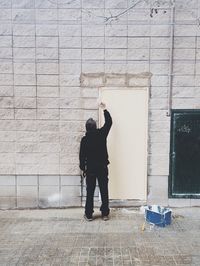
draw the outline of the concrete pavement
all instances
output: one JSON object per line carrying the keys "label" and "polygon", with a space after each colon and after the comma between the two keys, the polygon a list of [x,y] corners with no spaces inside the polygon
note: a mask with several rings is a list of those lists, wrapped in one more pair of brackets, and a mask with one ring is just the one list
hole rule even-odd
{"label": "concrete pavement", "polygon": [[144,216],[136,209],[111,209],[110,220],[105,222],[101,220],[99,209],[95,213],[95,218],[92,222],[88,222],[83,219],[83,208],[75,208],[71,209],[20,210],[0,211],[0,265],[4,266],[7,265],[48,265],[91,266],[135,265],[139,266],[152,265],[167,265],[171,266],[176,265],[200,265],[200,208],[187,208],[173,209],[174,218],[172,224],[166,228],[152,227],[147,223],[143,232],[142,227],[144,220]]}

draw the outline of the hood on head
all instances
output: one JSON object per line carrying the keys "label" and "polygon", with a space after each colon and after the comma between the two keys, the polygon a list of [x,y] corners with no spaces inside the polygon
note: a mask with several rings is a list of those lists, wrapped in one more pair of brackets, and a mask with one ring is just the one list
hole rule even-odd
{"label": "hood on head", "polygon": [[97,125],[95,120],[93,118],[89,118],[86,122],[86,126],[85,124],[86,128],[86,131],[89,132],[95,131],[97,129]]}

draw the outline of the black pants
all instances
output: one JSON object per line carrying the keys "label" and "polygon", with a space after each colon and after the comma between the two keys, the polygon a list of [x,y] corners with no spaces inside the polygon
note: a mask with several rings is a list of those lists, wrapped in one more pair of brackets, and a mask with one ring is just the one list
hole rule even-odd
{"label": "black pants", "polygon": [[93,170],[88,170],[86,174],[86,188],[87,192],[85,210],[85,214],[89,217],[91,217],[93,212],[94,212],[93,207],[94,209],[94,193],[96,186],[96,178],[98,181],[101,196],[102,204],[100,208],[100,210],[102,214],[102,216],[106,216],[109,215],[110,210],[109,209],[109,205],[108,186],[108,169],[107,167],[108,166]]}

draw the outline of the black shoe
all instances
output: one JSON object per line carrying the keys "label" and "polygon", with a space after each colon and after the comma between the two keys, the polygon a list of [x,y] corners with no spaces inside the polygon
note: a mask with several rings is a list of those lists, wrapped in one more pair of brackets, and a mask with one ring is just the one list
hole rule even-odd
{"label": "black shoe", "polygon": [[93,217],[91,216],[86,216],[86,215],[85,213],[84,218],[87,222],[88,220],[88,222],[93,220]]}
{"label": "black shoe", "polygon": [[108,221],[109,220],[109,216],[107,214],[106,216],[102,216],[102,220],[104,221]]}

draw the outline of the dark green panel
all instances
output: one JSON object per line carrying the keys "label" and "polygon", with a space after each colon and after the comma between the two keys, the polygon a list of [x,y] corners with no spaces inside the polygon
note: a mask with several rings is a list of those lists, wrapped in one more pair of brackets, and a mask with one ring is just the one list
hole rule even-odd
{"label": "dark green panel", "polygon": [[200,110],[173,110],[171,119],[171,139],[170,162],[170,169],[169,196],[174,197],[200,198]]}

